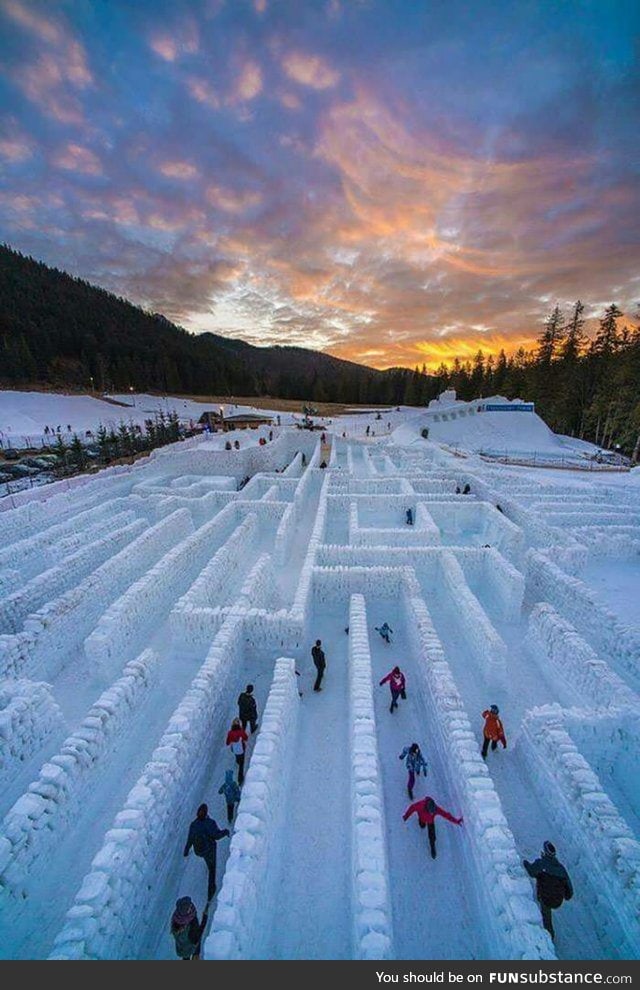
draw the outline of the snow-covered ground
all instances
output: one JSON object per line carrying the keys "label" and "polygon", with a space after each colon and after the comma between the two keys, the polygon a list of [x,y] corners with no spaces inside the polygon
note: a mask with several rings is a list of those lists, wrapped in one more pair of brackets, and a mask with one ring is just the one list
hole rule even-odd
{"label": "snow-covered ground", "polygon": [[[343,416],[327,426],[328,442],[284,424],[263,447],[252,434],[240,434],[241,450],[226,451],[215,436],[171,445],[130,466],[16,496],[0,506],[0,952],[2,958],[176,958],[168,924],[177,898],[188,893],[202,912],[206,898],[206,867],[195,855],[182,856],[188,825],[203,800],[222,828],[227,812],[218,790],[234,761],[224,742],[241,689],[254,683],[260,727],[248,744],[247,774],[231,837],[218,842],[217,894],[210,907],[204,952],[206,958],[639,958],[640,815],[635,778],[640,746],[640,491],[635,477],[507,467],[456,455],[432,441],[411,442],[419,410]],[[575,885],[575,897],[555,913],[556,944],[547,936],[522,858],[535,859],[545,838],[554,841]],[[417,740],[429,766],[414,788],[463,820],[460,828],[438,817],[436,860],[415,817],[402,821],[409,802],[401,750]],[[481,759],[482,711],[494,702],[500,706],[509,745]],[[407,697],[390,713],[388,687],[378,682],[397,663],[407,676]],[[328,660],[321,692],[315,693],[311,646],[320,638]],[[388,645],[375,630],[386,620],[394,631]]]}

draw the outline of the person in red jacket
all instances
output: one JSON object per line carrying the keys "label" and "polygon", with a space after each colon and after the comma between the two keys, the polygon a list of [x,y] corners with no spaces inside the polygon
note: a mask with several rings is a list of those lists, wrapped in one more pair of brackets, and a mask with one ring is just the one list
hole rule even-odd
{"label": "person in red jacket", "polygon": [[503,748],[506,748],[507,744],[502,722],[499,716],[499,710],[498,706],[494,704],[488,709],[482,712],[482,716],[485,720],[483,733],[484,737],[483,741],[482,754],[483,759],[486,759],[490,743],[492,751],[496,750],[498,742],[502,743]]}
{"label": "person in red jacket", "polygon": [[388,682],[390,687],[391,695],[391,699],[390,712],[393,713],[394,709],[398,707],[398,699],[401,695],[405,700],[406,696],[405,686],[406,687],[405,677],[397,665],[379,682],[381,686]]}
{"label": "person in red jacket", "polygon": [[428,796],[411,805],[406,811],[403,816],[403,820],[407,821],[414,813],[418,815],[419,824],[421,829],[427,827],[431,854],[432,859],[436,859],[436,840],[435,817],[440,816],[453,823],[459,826],[463,824],[463,817],[456,818],[442,808],[437,805],[433,798]]}
{"label": "person in red jacket", "polygon": [[238,766],[238,784],[242,786],[244,779],[244,768],[246,745],[248,738],[247,734],[243,729],[239,718],[235,718],[227,735],[226,745],[230,746]]}

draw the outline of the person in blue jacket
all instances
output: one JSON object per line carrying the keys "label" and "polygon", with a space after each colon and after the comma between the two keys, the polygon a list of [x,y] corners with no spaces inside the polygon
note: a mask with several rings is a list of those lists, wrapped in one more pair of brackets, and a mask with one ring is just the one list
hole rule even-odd
{"label": "person in blue jacket", "polygon": [[208,869],[208,891],[207,902],[211,902],[216,890],[216,844],[219,839],[226,837],[230,834],[228,829],[219,829],[216,821],[208,817],[208,808],[207,804],[201,804],[197,811],[197,817],[190,825],[186,844],[184,850],[184,857],[187,857],[192,846],[196,855],[204,859]]}
{"label": "person in blue jacket", "polygon": [[413,790],[415,783],[415,778],[422,772],[425,777],[427,773],[427,764],[417,743],[413,743],[410,747],[405,747],[399,757],[400,760],[405,760],[408,773],[407,789],[409,797],[413,800]]}
{"label": "person in blue jacket", "polygon": [[227,814],[228,822],[232,824],[235,805],[239,803],[241,795],[240,788],[234,779],[233,770],[227,770],[225,773],[225,780],[219,789],[218,794],[224,794],[227,808]]}

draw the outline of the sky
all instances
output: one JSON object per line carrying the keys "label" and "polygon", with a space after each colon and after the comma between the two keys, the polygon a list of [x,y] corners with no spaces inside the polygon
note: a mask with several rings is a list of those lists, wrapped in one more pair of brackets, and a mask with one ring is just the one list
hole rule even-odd
{"label": "sky", "polygon": [[640,92],[638,62],[640,6],[631,0],[388,0],[17,0],[0,0],[0,238],[21,251],[110,289],[196,332],[208,330],[262,345],[295,343],[382,368],[426,363],[432,371],[442,361],[531,345],[548,310],[583,299],[592,318],[612,301],[632,313],[640,297]]}

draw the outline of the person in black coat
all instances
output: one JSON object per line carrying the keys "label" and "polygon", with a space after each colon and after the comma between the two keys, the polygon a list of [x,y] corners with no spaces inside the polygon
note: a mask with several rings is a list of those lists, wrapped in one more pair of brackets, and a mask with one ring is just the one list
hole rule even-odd
{"label": "person in black coat", "polygon": [[560,907],[564,900],[570,900],[573,896],[573,889],[567,870],[557,859],[555,845],[548,840],[544,842],[541,856],[532,863],[524,859],[523,864],[529,875],[536,879],[536,894],[540,906],[544,928],[548,931],[552,939],[556,938],[552,920],[552,911]]}
{"label": "person in black coat", "polygon": [[184,857],[188,856],[192,846],[196,855],[204,859],[208,869],[208,891],[207,900],[211,902],[216,890],[216,860],[217,856],[216,843],[221,838],[228,837],[230,833],[228,829],[220,829],[215,821],[208,817],[208,807],[205,803],[198,807],[196,819],[191,823],[184,851]]}
{"label": "person in black coat", "polygon": [[239,717],[244,731],[249,723],[252,735],[256,730],[257,726],[257,707],[253,692],[254,688],[252,684],[248,684],[243,692],[238,697],[238,702]]}
{"label": "person in black coat", "polygon": [[312,658],[317,671],[317,675],[313,690],[317,692],[321,690],[321,684],[326,666],[326,660],[324,652],[321,645],[321,640],[318,639],[312,649]]}

